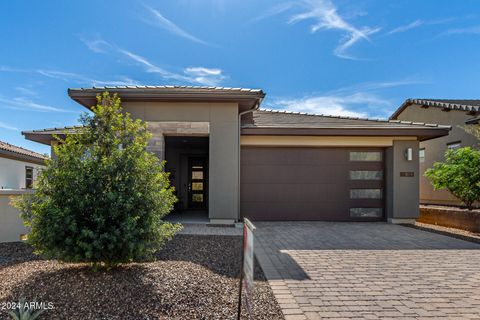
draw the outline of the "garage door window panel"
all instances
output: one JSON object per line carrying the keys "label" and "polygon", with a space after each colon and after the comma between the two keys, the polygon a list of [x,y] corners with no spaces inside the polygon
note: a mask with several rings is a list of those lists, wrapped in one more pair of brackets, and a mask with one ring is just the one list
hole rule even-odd
{"label": "garage door window panel", "polygon": [[380,181],[383,180],[383,171],[379,170],[350,170],[350,179],[353,180],[376,180]]}
{"label": "garage door window panel", "polygon": [[356,161],[375,162],[379,162],[383,160],[382,157],[382,152],[378,151],[351,151],[349,155],[350,162],[351,161]]}
{"label": "garage door window panel", "polygon": [[381,199],[382,197],[382,189],[351,189],[350,192],[350,198],[353,199]]}
{"label": "garage door window panel", "polygon": [[350,215],[351,217],[364,218],[379,218],[383,216],[383,209],[381,208],[350,208]]}

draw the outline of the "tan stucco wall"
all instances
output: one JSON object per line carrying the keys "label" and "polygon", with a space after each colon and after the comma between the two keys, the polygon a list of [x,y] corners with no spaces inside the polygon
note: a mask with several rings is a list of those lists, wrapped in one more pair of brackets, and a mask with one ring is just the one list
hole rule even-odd
{"label": "tan stucco wall", "polygon": [[11,206],[11,197],[16,197],[22,194],[33,192],[26,190],[0,190],[0,242],[11,242],[20,241],[20,236],[28,233],[28,229],[24,226],[19,211]]}
{"label": "tan stucco wall", "polygon": [[392,146],[394,140],[416,140],[416,137],[358,137],[354,136],[350,137],[342,136],[255,136],[241,136],[241,146],[271,146],[314,147],[318,146],[319,147],[327,146],[334,147],[346,147],[350,146],[367,147],[383,147]]}
{"label": "tan stucco wall", "polygon": [[234,103],[178,102],[125,102],[122,107],[135,118],[140,118],[148,122],[209,122],[209,218],[213,220],[237,220],[239,212],[238,207],[238,191],[239,159],[238,154],[239,150],[238,141],[238,104]]}
{"label": "tan stucco wall", "polygon": [[461,204],[450,193],[444,190],[435,191],[428,180],[424,175],[425,170],[433,166],[433,163],[437,161],[443,161],[445,152],[447,148],[447,144],[453,142],[461,140],[461,146],[478,146],[478,140],[473,136],[468,134],[458,126],[465,126],[465,121],[473,116],[466,112],[453,110],[446,112],[439,108],[435,107],[423,108],[417,105],[409,105],[398,117],[399,120],[405,120],[448,125],[452,125],[452,130],[448,136],[438,138],[419,143],[421,148],[425,148],[425,162],[420,163],[420,202],[427,204]]}

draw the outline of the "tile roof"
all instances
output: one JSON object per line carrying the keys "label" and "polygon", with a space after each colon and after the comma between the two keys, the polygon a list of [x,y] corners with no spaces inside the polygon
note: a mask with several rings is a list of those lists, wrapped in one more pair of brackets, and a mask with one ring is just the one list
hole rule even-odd
{"label": "tile roof", "polygon": [[478,117],[474,117],[466,120],[465,123],[468,124],[480,124],[480,116],[476,116]]}
{"label": "tile roof", "polygon": [[142,86],[106,86],[86,88],[72,88],[69,90],[74,90],[85,91],[94,89],[95,90],[101,90],[124,89],[141,89],[146,90],[150,89],[159,90],[171,90],[186,91],[190,90],[194,91],[213,92],[219,92],[252,93],[260,93],[264,92],[260,89],[246,88],[235,87],[237,88],[229,87],[201,86],[170,86],[166,85],[160,86],[155,86],[146,85]]}
{"label": "tile roof", "polygon": [[79,129],[83,128],[83,126],[68,126],[64,127],[59,127],[42,129],[27,131],[22,131],[22,135],[29,134],[63,134],[67,131],[69,133],[74,133]]}
{"label": "tile roof", "polygon": [[480,112],[480,100],[476,99],[469,100],[463,99],[407,99],[392,115],[389,119],[394,119],[408,106],[414,104],[430,107],[435,107],[450,110],[455,110],[474,113]]}
{"label": "tile roof", "polygon": [[68,89],[68,94],[73,100],[90,109],[97,101],[96,96],[104,91],[109,91],[113,93],[117,93],[123,101],[169,101],[173,100],[178,101],[227,101],[238,102],[241,109],[246,110],[253,107],[262,101],[266,94],[261,89],[241,88],[205,86],[102,86],[104,87],[80,88],[72,88]]}
{"label": "tile roof", "polygon": [[418,128],[422,129],[427,128],[437,128],[450,129],[450,126],[408,121],[360,118],[339,116],[321,115],[283,111],[267,110],[258,110],[253,112],[253,121],[243,123],[242,128],[305,128],[368,128],[405,128],[407,129]]}
{"label": "tile roof", "polygon": [[0,150],[6,151],[12,154],[20,155],[39,160],[44,160],[48,159],[48,157],[30,150],[17,146],[1,141],[0,142]]}

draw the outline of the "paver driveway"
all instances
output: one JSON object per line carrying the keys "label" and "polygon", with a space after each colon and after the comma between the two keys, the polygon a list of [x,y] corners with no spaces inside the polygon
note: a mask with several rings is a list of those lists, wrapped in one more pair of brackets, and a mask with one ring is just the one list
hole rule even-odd
{"label": "paver driveway", "polygon": [[382,223],[288,222],[256,222],[255,243],[256,256],[267,277],[287,319],[314,319],[337,318],[374,319],[382,318],[439,319],[480,319],[480,245],[437,234],[401,226]]}

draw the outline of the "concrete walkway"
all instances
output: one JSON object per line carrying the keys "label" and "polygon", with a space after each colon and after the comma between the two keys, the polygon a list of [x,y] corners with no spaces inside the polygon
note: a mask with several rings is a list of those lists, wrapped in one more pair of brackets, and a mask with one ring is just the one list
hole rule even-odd
{"label": "concrete walkway", "polygon": [[333,318],[364,319],[480,319],[480,245],[437,234],[406,227],[381,223],[280,222],[257,222],[255,244],[256,256],[287,319],[328,319]]}

